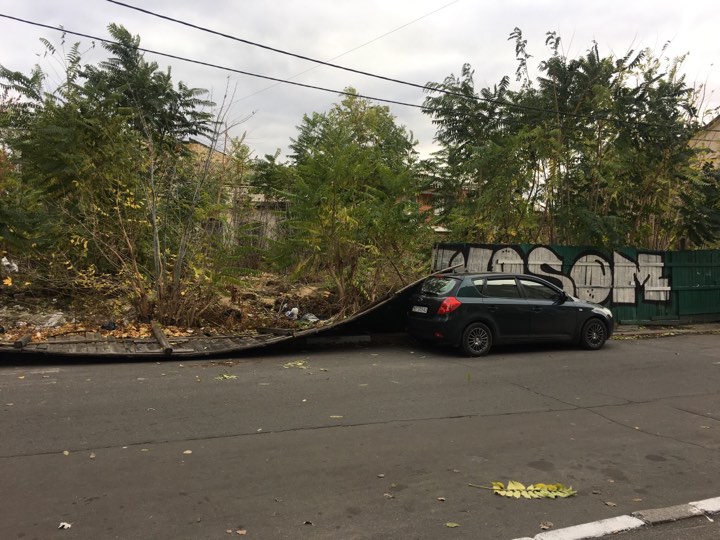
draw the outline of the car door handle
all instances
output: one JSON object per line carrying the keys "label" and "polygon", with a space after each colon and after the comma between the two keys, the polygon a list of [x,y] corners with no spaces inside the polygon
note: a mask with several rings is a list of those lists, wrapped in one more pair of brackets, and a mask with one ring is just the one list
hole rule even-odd
{"label": "car door handle", "polygon": [[491,312],[495,312],[499,309],[498,308],[497,306],[489,306],[488,305],[487,310]]}
{"label": "car door handle", "polygon": [[537,306],[533,306],[535,307],[532,307],[532,311],[536,313],[538,313],[542,311],[542,307]]}

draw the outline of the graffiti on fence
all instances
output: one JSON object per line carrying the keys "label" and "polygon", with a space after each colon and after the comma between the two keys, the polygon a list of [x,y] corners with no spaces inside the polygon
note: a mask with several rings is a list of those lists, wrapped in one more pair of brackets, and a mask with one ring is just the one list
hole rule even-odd
{"label": "graffiti on fence", "polygon": [[441,244],[434,249],[434,271],[457,265],[456,272],[505,272],[529,274],[542,277],[582,300],[615,305],[637,305],[641,296],[644,303],[668,303],[671,299],[670,278],[665,275],[664,255],[654,252],[638,252],[635,260],[617,251],[608,254],[593,250],[582,250],[571,260],[567,260],[548,246],[535,246],[526,251],[520,246],[505,245]]}

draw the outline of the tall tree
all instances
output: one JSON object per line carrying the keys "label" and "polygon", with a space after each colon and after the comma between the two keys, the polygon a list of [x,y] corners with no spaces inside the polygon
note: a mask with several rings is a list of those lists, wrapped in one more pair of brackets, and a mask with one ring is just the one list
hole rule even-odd
{"label": "tall tree", "polygon": [[518,28],[509,36],[515,43],[519,89],[512,90],[509,77],[504,77],[498,86],[475,91],[471,66],[464,66],[460,77],[450,76],[442,83],[432,83],[425,105],[437,128],[436,138],[442,148],[438,178],[462,179],[459,186],[450,184],[455,193],[442,190],[453,202],[447,219],[459,239],[605,245],[627,244],[661,250],[677,244],[696,220],[687,206],[683,212],[676,211],[684,199],[713,199],[711,191],[719,188],[691,167],[694,152],[688,144],[698,127],[694,93],[681,76],[682,57],[663,65],[648,49],[621,57],[602,57],[596,43],[583,55],[574,59],[560,54],[560,36],[548,32],[546,43],[550,50],[549,57],[538,64],[539,75],[534,81],[529,73],[527,44]]}
{"label": "tall tree", "polygon": [[292,162],[296,170],[295,180],[289,189],[291,217],[285,251],[296,265],[327,271],[331,277],[345,308],[373,299],[385,291],[387,270],[395,268],[396,278],[418,263],[416,248],[424,239],[423,232],[428,230],[419,212],[416,197],[418,179],[415,141],[403,126],[399,126],[386,107],[374,105],[356,95],[354,89],[347,89],[350,94],[326,113],[314,113],[304,118],[297,137],[292,144]]}
{"label": "tall tree", "polygon": [[[47,279],[65,277],[67,286],[106,283],[132,297],[140,319],[155,317],[166,322],[193,322],[202,308],[192,302],[205,300],[205,287],[212,269],[206,248],[214,231],[205,224],[216,214],[222,186],[210,164],[216,130],[207,109],[213,104],[200,98],[206,91],[173,84],[169,71],[161,72],[155,63],[146,62],[138,50],[139,40],[122,27],[111,24],[110,31],[117,41],[105,46],[111,57],[96,66],[83,64],[76,44],[66,56],[66,76],[61,86],[51,90],[44,89],[45,74],[38,67],[28,76],[0,67],[0,79],[4,88],[23,97],[3,116],[2,135],[19,174],[19,192],[34,194],[46,217],[33,240],[38,248],[38,266],[48,265]],[[191,136],[210,135],[208,151],[202,159],[188,150]]]}

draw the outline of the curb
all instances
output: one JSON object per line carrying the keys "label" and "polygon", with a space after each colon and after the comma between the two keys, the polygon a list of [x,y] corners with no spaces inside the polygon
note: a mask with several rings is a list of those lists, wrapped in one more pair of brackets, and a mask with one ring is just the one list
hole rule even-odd
{"label": "curb", "polygon": [[625,515],[541,533],[531,537],[518,538],[514,540],[581,540],[599,538],[648,526],[656,525],[706,515],[720,513],[720,497],[713,498],[670,507],[645,510],[634,512],[630,515]]}

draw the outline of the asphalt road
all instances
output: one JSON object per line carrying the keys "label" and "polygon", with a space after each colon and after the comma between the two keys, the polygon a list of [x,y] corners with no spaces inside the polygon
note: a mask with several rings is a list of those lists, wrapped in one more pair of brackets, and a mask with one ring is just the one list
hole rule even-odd
{"label": "asphalt road", "polygon": [[[499,539],[534,536],[547,521],[554,529],[643,510],[720,496],[720,335],[702,335],[644,340],[610,341],[602,351],[586,352],[570,348],[500,348],[484,359],[466,359],[449,351],[404,345],[321,349],[228,360],[150,363],[0,364],[0,539],[53,539],[219,539],[237,537],[272,539],[427,539],[450,538]],[[471,486],[512,479],[526,483],[564,483],[578,490],[576,497],[557,500],[510,500]],[[73,526],[59,531],[61,521]]]}

